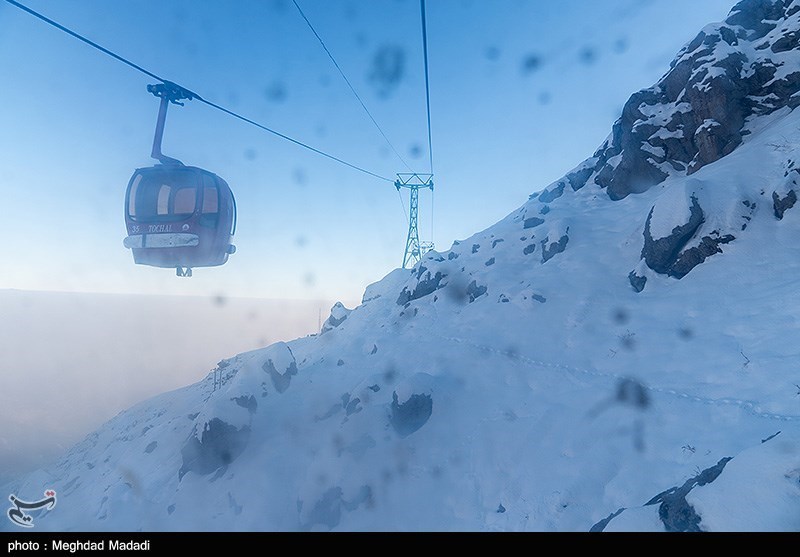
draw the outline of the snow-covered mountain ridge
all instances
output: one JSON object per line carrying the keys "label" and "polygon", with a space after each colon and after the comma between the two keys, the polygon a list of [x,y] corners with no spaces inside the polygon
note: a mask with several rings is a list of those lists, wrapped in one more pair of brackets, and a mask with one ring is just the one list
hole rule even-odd
{"label": "snow-covered mountain ridge", "polygon": [[753,125],[759,116],[771,114],[785,107],[793,109],[800,104],[800,52],[796,49],[800,43],[800,5],[791,0],[768,1],[745,0],[738,3],[724,22],[708,26],[678,53],[669,70],[657,84],[634,94],[625,105],[622,115],[609,137],[593,156],[551,187],[544,197],[548,201],[560,195],[567,186],[577,190],[590,183],[606,189],[611,199],[620,199],[632,193],[640,192],[673,176],[690,175],[735,150],[753,130]]}
{"label": "snow-covered mountain ridge", "polygon": [[116,417],[76,446],[53,467],[21,478],[5,489],[24,498],[54,488],[59,506],[37,520],[37,528],[57,530],[520,530],[551,531],[630,530],[800,530],[800,378],[797,371],[800,298],[800,212],[795,207],[800,176],[800,52],[800,0],[746,0],[736,5],[725,23],[710,26],[682,50],[659,85],[632,96],[612,134],[594,156],[495,225],[440,252],[430,252],[414,270],[396,270],[367,289],[357,309],[335,306],[321,333],[226,359],[202,382],[150,399]]}

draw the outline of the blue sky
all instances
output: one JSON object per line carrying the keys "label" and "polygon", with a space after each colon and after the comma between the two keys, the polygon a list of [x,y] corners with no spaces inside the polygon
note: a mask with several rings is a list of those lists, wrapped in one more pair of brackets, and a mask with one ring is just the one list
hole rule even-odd
{"label": "blue sky", "polygon": [[[172,271],[135,265],[122,243],[125,233],[122,211],[125,186],[134,168],[152,165],[149,155],[158,102],[145,91],[150,79],[0,1],[0,233],[7,243],[0,269],[0,288],[97,292],[181,294],[244,297],[359,300],[364,288],[400,265],[406,232],[404,210],[393,186],[311,153],[196,102],[171,108],[163,148],[167,154],[222,175],[233,187],[239,205],[238,252],[222,268],[198,269],[192,279],[178,279]],[[496,222],[591,154],[605,138],[629,94],[658,80],[677,51],[706,24],[725,18],[733,0],[559,0],[428,0],[435,198],[421,193],[420,233],[442,249]],[[198,92],[203,97],[384,177],[406,170],[361,109],[290,0],[27,0],[26,4],[155,73]],[[417,0],[297,0],[397,150],[416,171],[427,171],[428,161],[419,7]],[[378,62],[387,57],[397,63],[389,68]]]}

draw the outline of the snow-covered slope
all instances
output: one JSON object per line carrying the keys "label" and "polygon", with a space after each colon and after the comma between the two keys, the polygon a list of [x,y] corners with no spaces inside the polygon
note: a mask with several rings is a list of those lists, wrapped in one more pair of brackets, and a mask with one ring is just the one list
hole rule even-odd
{"label": "snow-covered slope", "polygon": [[[17,480],[4,489],[23,498],[39,496],[47,487],[58,491],[58,507],[37,520],[37,528],[57,530],[517,530],[554,531],[623,530],[800,530],[800,377],[797,372],[800,295],[800,210],[794,208],[800,176],[800,112],[792,111],[798,93],[800,0],[747,0],[738,4],[725,24],[711,26],[681,52],[669,74],[645,101],[631,100],[611,139],[582,168],[579,188],[571,173],[500,222],[441,253],[431,252],[414,270],[397,270],[366,290],[362,304],[351,311],[336,306],[322,333],[225,359],[203,382],[153,398],[121,414],[72,449],[56,466]],[[751,95],[770,90],[777,98],[730,107],[725,92],[731,81]],[[641,117],[653,121],[646,143],[614,143],[643,127]],[[681,124],[695,154],[665,147]],[[632,159],[671,171],[623,173]],[[719,95],[726,109],[709,124],[705,106]],[[714,141],[725,146],[714,161],[703,148]],[[687,124],[694,113],[707,124],[694,129]],[[739,73],[728,71],[731,58],[742,62]],[[662,147],[664,154],[648,159],[642,154]],[[769,59],[777,69],[764,81]]]}

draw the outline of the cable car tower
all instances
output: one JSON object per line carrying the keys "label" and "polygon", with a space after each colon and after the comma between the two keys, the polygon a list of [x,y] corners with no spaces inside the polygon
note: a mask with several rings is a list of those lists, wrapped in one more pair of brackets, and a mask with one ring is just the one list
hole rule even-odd
{"label": "cable car tower", "polygon": [[[418,227],[419,188],[426,188],[431,190],[433,199],[434,184],[431,124],[431,112],[429,74],[427,29],[426,0],[420,0],[421,23],[424,69],[427,118],[428,152],[430,167],[430,173],[426,174],[418,173],[399,173],[395,185],[398,191],[402,188],[410,189],[409,218],[409,226],[402,268],[416,265],[426,253],[434,248],[434,244],[430,242],[420,243]],[[431,234],[433,234],[433,218],[431,224]]]}
{"label": "cable car tower", "polygon": [[434,247],[433,242],[420,242],[418,228],[418,216],[419,188],[434,189],[433,174],[401,173],[395,183],[398,193],[402,187],[410,190],[409,216],[409,226],[402,268],[414,267],[421,260],[422,256]]}

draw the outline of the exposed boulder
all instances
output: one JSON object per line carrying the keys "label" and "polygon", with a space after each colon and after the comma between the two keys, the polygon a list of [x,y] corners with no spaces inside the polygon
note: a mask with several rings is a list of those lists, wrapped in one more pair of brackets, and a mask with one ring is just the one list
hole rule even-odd
{"label": "exposed boulder", "polygon": [[[654,497],[643,506],[646,507],[658,505],[658,518],[667,532],[701,532],[701,518],[693,507],[687,500],[687,496],[695,487],[708,485],[716,480],[723,471],[726,465],[732,458],[724,457],[717,464],[703,471],[686,481],[683,485],[674,487],[665,491]],[[595,532],[605,531],[609,524],[613,526],[616,518],[630,511],[622,508],[592,526],[589,530]]]}
{"label": "exposed boulder", "polygon": [[635,271],[631,271],[628,276],[629,281],[635,292],[639,293],[643,291],[645,287],[648,280],[646,276],[641,276]]}
{"label": "exposed boulder", "polygon": [[482,285],[478,285],[476,281],[472,280],[468,285],[466,289],[466,294],[469,298],[469,302],[471,303],[481,296],[487,293],[487,287]]}
{"label": "exposed boulder", "polygon": [[414,300],[427,296],[431,294],[443,286],[442,281],[447,275],[440,271],[433,273],[424,266],[420,266],[416,278],[417,282],[411,291],[408,286],[404,287],[397,299],[396,304],[402,306]]}
{"label": "exposed boulder", "polygon": [[541,243],[542,247],[542,263],[545,263],[558,254],[564,252],[569,241],[569,236],[565,233],[556,241],[551,241],[548,235]]}
{"label": "exposed boulder", "polygon": [[283,342],[279,342],[269,347],[269,354],[262,366],[263,370],[270,375],[273,385],[278,393],[282,393],[286,391],[290,384],[292,376],[297,374],[298,369],[296,360],[291,350],[287,344]]}
{"label": "exposed boulder", "polygon": [[704,220],[704,214],[696,197],[692,194],[688,220],[682,224],[675,226],[669,234],[663,237],[653,238],[651,231],[651,225],[656,207],[652,208],[645,223],[644,236],[644,245],[641,255],[650,269],[661,274],[669,274],[680,256],[683,249],[694,235]]}
{"label": "exposed boulder", "polygon": [[348,309],[340,302],[336,302],[331,309],[329,317],[326,320],[322,325],[321,334],[323,334],[341,325],[348,317],[352,310]]}
{"label": "exposed boulder", "polygon": [[797,201],[797,195],[794,190],[790,190],[784,197],[780,197],[777,192],[773,192],[773,207],[775,216],[780,220],[782,220],[786,211],[794,207]]}
{"label": "exposed boulder", "polygon": [[659,504],[659,517],[664,524],[665,529],[669,532],[700,532],[700,518],[693,507],[685,500],[688,493],[697,486],[707,485],[717,479],[732,457],[727,457],[720,460],[716,465],[705,470],[696,476],[686,481],[682,486],[673,488],[658,495],[644,505],[647,506]]}
{"label": "exposed boulder", "polygon": [[545,222],[542,218],[533,217],[532,218],[528,218],[524,220],[524,229],[530,229],[539,226]]}
{"label": "exposed boulder", "polygon": [[687,275],[690,271],[710,257],[718,253],[722,253],[721,245],[728,244],[736,239],[733,235],[727,234],[723,236],[717,231],[712,231],[711,234],[702,238],[699,245],[687,249],[683,251],[671,267],[669,271],[669,275],[674,278],[680,279]]}
{"label": "exposed boulder", "polygon": [[181,450],[182,465],[179,471],[179,479],[190,471],[200,475],[209,474],[233,462],[242,452],[247,444],[251,430],[247,425],[239,429],[217,418],[213,418],[205,424],[199,438],[196,433],[190,436]]}
{"label": "exposed boulder", "polygon": [[397,434],[401,437],[406,437],[417,431],[425,425],[431,417],[433,405],[432,391],[433,377],[426,373],[416,373],[398,385],[392,396],[390,423]]}

